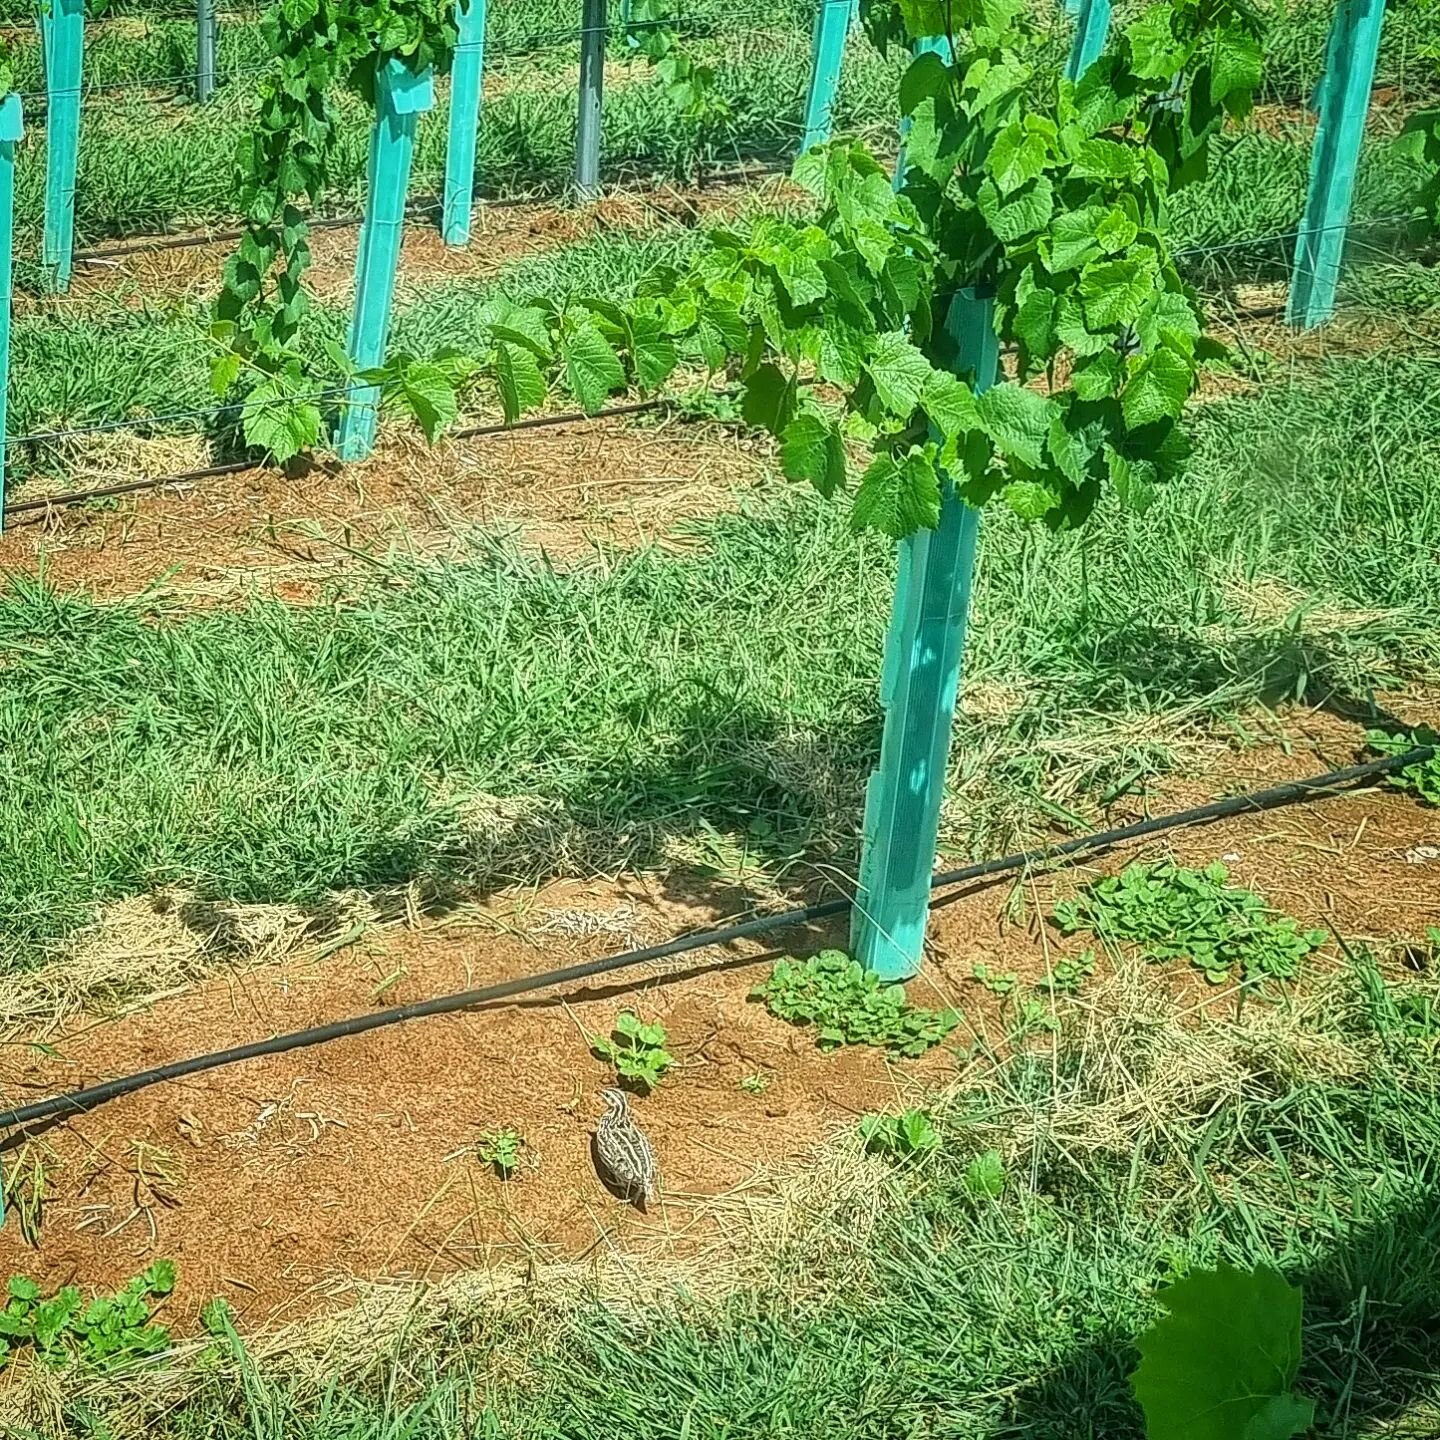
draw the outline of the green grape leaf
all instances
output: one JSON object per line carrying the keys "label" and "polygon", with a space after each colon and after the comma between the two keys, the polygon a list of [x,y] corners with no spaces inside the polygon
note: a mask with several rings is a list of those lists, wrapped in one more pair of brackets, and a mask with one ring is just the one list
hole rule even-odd
{"label": "green grape leaf", "polygon": [[1157,278],[1153,261],[1132,258],[1090,263],[1082,273],[1080,291],[1088,326],[1093,329],[1129,325],[1138,320],[1145,305],[1156,289]]}
{"label": "green grape leaf", "polygon": [[707,299],[701,307],[696,328],[696,339],[707,368],[713,372],[722,369],[731,356],[743,353],[748,339],[749,330],[737,307],[730,302],[713,297]]}
{"label": "green grape leaf", "polygon": [[1025,129],[1019,120],[1012,122],[995,138],[985,162],[985,168],[1003,196],[1042,175],[1047,158],[1047,148],[1043,137]]}
{"label": "green grape leaf", "polygon": [[1168,348],[1161,348],[1146,357],[1126,384],[1122,397],[1122,409],[1127,426],[1134,429],[1161,419],[1179,417],[1192,386],[1192,370],[1184,359]]}
{"label": "green grape leaf", "polygon": [[1035,391],[1010,383],[1003,383],[991,387],[977,398],[977,410],[981,422],[1001,451],[1029,466],[1038,469],[1044,466],[1044,451],[1054,410],[1053,402]]}
{"label": "green grape leaf", "polygon": [[322,417],[317,404],[303,396],[289,377],[278,375],[269,378],[249,393],[242,408],[242,425],[247,444],[267,451],[276,464],[282,465],[295,456],[314,447],[321,433]]}
{"label": "green grape leaf", "polygon": [[1039,481],[1024,480],[1008,483],[1001,492],[1002,498],[1015,514],[1025,521],[1039,521],[1061,506],[1060,496],[1051,486]]}
{"label": "green grape leaf", "polygon": [[639,314],[630,317],[629,325],[632,361],[637,382],[643,390],[654,391],[672,374],[678,363],[678,353],[674,340],[666,333],[660,320],[652,315]]}
{"label": "green grape leaf", "polygon": [[1050,354],[1055,338],[1055,325],[1057,298],[1054,292],[1044,287],[1037,287],[1028,294],[1017,310],[1013,322],[1013,332],[1031,357],[1044,357]]}
{"label": "green grape leaf", "polygon": [[921,395],[920,401],[929,419],[943,437],[949,438],[979,426],[979,416],[975,398],[968,385],[954,376],[940,371],[933,371]]}
{"label": "green grape leaf", "polygon": [[428,440],[432,443],[456,421],[458,410],[455,383],[439,365],[418,361],[406,367],[400,378],[396,393],[397,401],[413,416]]}
{"label": "green grape leaf", "polygon": [[1043,229],[1050,221],[1054,206],[1053,186],[1048,176],[1042,174],[1003,198],[993,179],[982,182],[977,195],[977,205],[996,237],[1006,244],[1013,244]]}
{"label": "green grape leaf", "polygon": [[861,478],[853,506],[852,523],[856,529],[874,529],[894,539],[900,539],[923,528],[933,528],[939,521],[941,496],[939,476],[932,458],[917,449],[900,461],[887,454],[877,455]]}
{"label": "green grape leaf", "polygon": [[1101,253],[1097,232],[1107,212],[1099,206],[1087,206],[1076,210],[1061,210],[1052,220],[1048,236],[1041,242],[1041,254],[1048,270],[1054,274],[1078,268]]}
{"label": "green grape leaf", "polygon": [[548,395],[548,386],[537,359],[531,350],[502,341],[495,347],[495,374],[503,412],[507,422],[513,423],[525,413],[542,405]]}
{"label": "green grape leaf", "polygon": [[230,351],[220,355],[212,362],[210,381],[213,393],[220,397],[225,396],[238,378],[243,364],[242,357],[237,353]]}
{"label": "green grape leaf", "polygon": [[1079,357],[1093,356],[1110,348],[1110,340],[1103,334],[1092,333],[1086,326],[1079,302],[1073,295],[1067,293],[1060,296],[1056,312],[1055,325],[1056,337]]}
{"label": "green grape leaf", "polygon": [[1138,234],[1138,225],[1119,207],[1113,207],[1106,212],[1095,230],[1095,238],[1106,253],[1112,255],[1124,250],[1135,240]]}
{"label": "green grape leaf", "polygon": [[1145,1416],[1148,1440],[1289,1440],[1311,1426],[1314,1406],[1291,1395],[1301,1359],[1303,1293],[1270,1269],[1243,1272],[1223,1265],[1216,1270],[1193,1272],[1159,1296],[1168,1313],[1137,1339],[1141,1360],[1131,1378],[1133,1390]]}
{"label": "green grape leaf", "polygon": [[1072,485],[1079,486],[1084,483],[1090,454],[1085,438],[1070,429],[1063,414],[1057,412],[1052,418],[1047,439],[1049,454],[1056,467]]}
{"label": "green grape leaf", "polygon": [[907,117],[912,115],[923,100],[933,97],[947,87],[950,81],[950,71],[939,54],[932,51],[925,51],[916,56],[901,77],[899,89],[900,114]]}
{"label": "green grape leaf", "polygon": [[1129,45],[1132,69],[1135,74],[1143,78],[1169,80],[1186,61],[1187,46],[1175,38],[1171,22],[1171,4],[1153,4],[1125,28],[1124,33]]}
{"label": "green grape leaf", "polygon": [[1221,27],[1215,31],[1210,60],[1210,97],[1213,103],[1219,104],[1236,94],[1248,95],[1260,87],[1263,75],[1263,59],[1260,42],[1252,36],[1231,28]]}
{"label": "green grape leaf", "polygon": [[882,403],[893,415],[906,419],[913,412],[934,368],[903,332],[894,331],[875,336],[866,368]]}
{"label": "green grape leaf", "polygon": [[811,409],[796,415],[785,428],[781,437],[781,465],[788,479],[810,483],[826,498],[833,496],[844,484],[846,476],[845,450],[838,426],[832,419]]}
{"label": "green grape leaf", "polygon": [[774,364],[764,363],[745,379],[745,389],[742,401],[742,415],[747,424],[765,429],[778,436],[783,433],[794,411],[796,386],[793,379],[787,376]]}
{"label": "green grape leaf", "polygon": [[1072,166],[1072,173],[1075,177],[1129,181],[1136,180],[1143,162],[1138,148],[1117,141],[1101,138],[1094,138],[1085,141],[1079,148]]}
{"label": "green grape leaf", "polygon": [[548,360],[553,356],[554,350],[547,312],[532,306],[514,306],[500,318],[492,322],[490,329],[495,338],[525,347],[541,360]]}
{"label": "green grape leaf", "polygon": [[583,409],[589,414],[598,411],[612,392],[622,388],[626,382],[625,370],[614,350],[592,321],[571,321],[561,333],[561,353],[564,363],[567,385]]}
{"label": "green grape leaf", "polygon": [[1114,394],[1119,386],[1124,370],[1123,361],[1113,349],[1107,346],[1098,353],[1079,362],[1072,371],[1071,382],[1078,398],[1087,401],[1101,400]]}

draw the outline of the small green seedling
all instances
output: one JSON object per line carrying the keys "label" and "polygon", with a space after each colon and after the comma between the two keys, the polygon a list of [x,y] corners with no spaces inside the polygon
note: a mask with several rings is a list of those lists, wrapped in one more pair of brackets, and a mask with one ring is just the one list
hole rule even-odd
{"label": "small green seedling", "polygon": [[1060,1027],[1058,1019],[1048,1004],[1037,997],[1025,996],[1015,998],[1015,1018],[1011,1033],[1012,1040],[1017,1041],[1038,1033],[1058,1033]]}
{"label": "small green seedling", "polygon": [[901,1114],[868,1114],[860,1120],[859,1131],[867,1153],[878,1155],[893,1161],[909,1159],[939,1149],[940,1137],[928,1113],[914,1108]]}
{"label": "small green seedling", "polygon": [[995,1150],[989,1150],[971,1160],[965,1172],[965,1188],[970,1195],[976,1198],[998,1198],[1003,1192],[1006,1181],[1004,1166],[1000,1153]]}
{"label": "small green seedling", "polygon": [[1018,976],[1012,972],[1004,972],[992,969],[982,962],[976,962],[972,968],[971,978],[982,985],[989,991],[998,996],[1007,996],[1014,991],[1018,983]]}
{"label": "small green seedling", "polygon": [[740,1088],[744,1093],[757,1096],[762,1095],[769,1089],[771,1082],[771,1077],[763,1073],[756,1072],[745,1076],[740,1080]]}
{"label": "small green seedling", "polygon": [[151,1300],[167,1296],[175,1286],[175,1266],[169,1260],[158,1260],[111,1296],[101,1295],[85,1303],[77,1286],[65,1286],[46,1300],[36,1282],[23,1275],[12,1275],[8,1283],[6,1304],[0,1311],[0,1368],[7,1364],[22,1345],[30,1345],[38,1357],[53,1365],[77,1359],[95,1368],[108,1369],[163,1350],[170,1344],[168,1329],[152,1322]]}
{"label": "small green seedling", "polygon": [[513,1127],[487,1129],[480,1137],[476,1146],[476,1154],[481,1161],[492,1166],[502,1179],[509,1179],[519,1164],[520,1153],[525,1145],[524,1139]]}
{"label": "small green seedling", "polygon": [[1054,964],[1049,975],[1038,984],[1036,988],[1048,990],[1053,994],[1073,994],[1079,991],[1084,980],[1093,975],[1096,964],[1096,952],[1092,949],[1086,949],[1077,956],[1059,958]]}
{"label": "small green seedling", "polygon": [[1117,876],[1103,877],[1055,906],[1053,918],[1065,935],[1087,930],[1106,942],[1132,942],[1149,961],[1189,958],[1216,985],[1238,976],[1247,985],[1294,977],[1302,960],[1328,938],[1324,929],[1301,930],[1297,921],[1272,910],[1258,894],[1229,884],[1228,869],[1218,862],[1198,871],[1164,860],[1153,864],[1133,864]]}
{"label": "small green seedling", "polygon": [[[1388,777],[1388,783],[1396,788],[1410,791],[1430,805],[1440,806],[1440,753],[1429,759],[1407,767]],[[1440,744],[1440,735],[1428,727],[1421,726],[1409,734],[1389,735],[1381,731],[1372,731],[1367,734],[1367,741],[1370,748],[1383,756],[1399,755],[1420,746]]]}
{"label": "small green seedling", "polygon": [[665,1028],[657,1022],[643,1022],[632,1011],[621,1011],[610,1037],[590,1036],[591,1050],[596,1056],[613,1064],[621,1084],[645,1094],[654,1089],[666,1069],[674,1063],[673,1056],[664,1048],[667,1040]]}
{"label": "small green seedling", "polygon": [[828,950],[802,961],[787,957],[776,964],[769,979],[751,992],[750,999],[764,1002],[772,1015],[798,1025],[815,1025],[819,1047],[827,1049],[849,1044],[868,1044],[914,1059],[944,1041],[960,1020],[954,1010],[932,1010],[910,1005],[902,984],[885,984],[842,950]]}

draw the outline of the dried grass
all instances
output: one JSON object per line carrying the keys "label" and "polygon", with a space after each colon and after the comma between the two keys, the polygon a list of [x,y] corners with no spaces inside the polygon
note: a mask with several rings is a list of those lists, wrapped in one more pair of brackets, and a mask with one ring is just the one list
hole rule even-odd
{"label": "dried grass", "polygon": [[49,961],[35,970],[0,973],[0,1035],[22,1027],[48,1029],[80,1011],[110,1016],[152,1004],[227,963],[264,964],[357,925],[372,923],[393,909],[393,898],[346,891],[320,909],[283,905],[251,905],[203,900],[188,891],[176,889],[129,897],[101,909],[92,923],[65,943]]}

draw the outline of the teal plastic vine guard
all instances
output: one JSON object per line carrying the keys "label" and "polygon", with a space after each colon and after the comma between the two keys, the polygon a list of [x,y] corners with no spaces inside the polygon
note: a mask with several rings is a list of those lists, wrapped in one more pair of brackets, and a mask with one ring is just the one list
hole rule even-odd
{"label": "teal plastic vine guard", "polygon": [[1065,71],[1066,77],[1076,82],[1100,55],[1104,49],[1111,22],[1112,10],[1111,0],[1079,0],[1078,7],[1072,12],[1076,14],[1076,29]]}
{"label": "teal plastic vine guard", "polygon": [[42,45],[46,69],[47,103],[46,129],[47,157],[44,224],[42,243],[42,265],[46,287],[59,293],[68,289],[73,266],[74,214],[80,119],[84,36],[84,0],[49,0],[41,15]]}
{"label": "teal plastic vine guard", "polygon": [[[885,712],[880,765],[867,784],[863,853],[851,929],[852,953],[885,980],[901,980],[917,973],[921,965],[941,807],[980,526],[980,512],[962,501],[949,478],[944,479],[940,524],[900,541],[898,574],[881,681],[881,702]],[[999,359],[993,296],[966,290],[954,298],[944,327],[955,348],[952,368],[981,392],[994,382]]]}
{"label": "teal plastic vine guard", "polygon": [[[4,530],[5,468],[8,402],[11,314],[13,287],[13,234],[16,148],[23,135],[23,117],[21,97],[12,92],[0,100],[0,534]],[[0,1225],[4,1225],[3,1178],[0,1178]]]}
{"label": "teal plastic vine guard", "polygon": [[456,0],[458,40],[452,68],[450,106],[442,214],[442,238],[447,245],[463,246],[469,243],[473,216],[476,150],[482,99],[487,0]]}
{"label": "teal plastic vine guard", "polygon": [[[384,364],[397,267],[400,254],[418,116],[434,107],[433,72],[415,73],[393,58],[378,70],[376,92],[377,117],[372,132],[368,169],[368,194],[357,259],[356,292],[348,340],[348,356],[357,369],[366,370]],[[336,449],[342,461],[362,460],[374,449],[380,394],[378,386],[358,386],[350,391],[342,408]]]}
{"label": "teal plastic vine guard", "polygon": [[834,106],[841,74],[845,45],[855,9],[855,0],[821,0],[816,14],[812,37],[812,67],[806,102],[802,153],[829,140],[832,132]]}
{"label": "teal plastic vine guard", "polygon": [[1306,207],[1297,240],[1287,311],[1288,323],[1306,329],[1317,327],[1333,314],[1350,213],[1385,12],[1385,0],[1340,0],[1332,23],[1318,99],[1319,121],[1313,146]]}

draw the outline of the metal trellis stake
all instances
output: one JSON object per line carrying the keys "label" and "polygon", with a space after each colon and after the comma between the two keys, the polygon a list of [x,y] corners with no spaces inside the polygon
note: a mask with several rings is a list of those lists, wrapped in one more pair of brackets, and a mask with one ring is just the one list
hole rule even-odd
{"label": "metal trellis stake", "polygon": [[607,24],[607,0],[583,0],[579,84],[579,107],[576,136],[576,150],[574,187],[577,200],[586,204],[598,198],[603,104],[603,73]]}
{"label": "metal trellis stake", "polygon": [[1079,0],[1073,12],[1076,16],[1076,30],[1065,71],[1066,77],[1076,82],[1103,51],[1111,22],[1112,6],[1111,0]]}
{"label": "metal trellis stake", "polygon": [[46,73],[47,107],[46,128],[47,160],[42,260],[47,287],[55,291],[67,290],[71,276],[74,235],[74,214],[81,102],[84,32],[84,0],[49,0],[41,16],[42,46]]}
{"label": "metal trellis stake", "polygon": [[[13,236],[15,159],[17,146],[23,131],[22,103],[19,95],[11,92],[0,101],[0,533],[4,527],[5,473],[11,316],[13,284]],[[4,1219],[3,1178],[0,1178],[0,1226]]]}
{"label": "metal trellis stake", "polygon": [[215,89],[216,69],[217,21],[214,0],[196,0],[197,47],[196,94],[199,103],[206,103],[211,97]]}
{"label": "metal trellis stake", "polygon": [[[922,530],[900,542],[896,586],[881,676],[881,701],[885,714],[879,767],[867,783],[862,858],[850,930],[854,956],[884,980],[901,980],[917,973],[921,964],[946,771],[980,528],[980,512],[963,501],[949,477],[943,477],[940,520],[935,530]],[[955,295],[945,320],[943,352],[931,357],[969,380],[976,394],[988,389],[998,375],[999,353],[992,291],[974,288]],[[915,44],[916,51],[950,52],[944,37],[930,37]],[[903,181],[903,147],[896,176],[897,188]]]}
{"label": "metal trellis stake", "polygon": [[805,109],[805,131],[801,148],[803,152],[827,141],[831,137],[834,107],[841,73],[846,39],[855,13],[855,0],[821,0],[815,18],[812,40],[812,67]]}
{"label": "metal trellis stake", "polygon": [[482,94],[487,0],[456,0],[458,41],[453,64],[443,200],[442,235],[446,245],[465,246],[470,238],[474,199],[475,163]]}
{"label": "metal trellis stake", "polygon": [[[376,367],[384,363],[396,272],[402,243],[406,200],[419,115],[434,107],[433,73],[416,74],[393,58],[377,72],[376,110],[368,167],[368,194],[357,259],[356,292],[348,342],[348,356],[359,371]],[[378,418],[379,386],[362,386],[351,390],[342,409],[337,442],[338,456],[346,461],[366,458],[373,449]]]}
{"label": "metal trellis stake", "polygon": [[1313,145],[1307,203],[1296,246],[1287,313],[1289,324],[1308,329],[1323,323],[1333,311],[1385,11],[1385,0],[1339,0],[1329,37],[1325,69],[1318,96],[1319,121]]}

